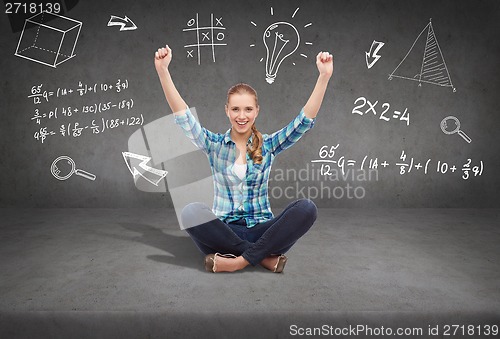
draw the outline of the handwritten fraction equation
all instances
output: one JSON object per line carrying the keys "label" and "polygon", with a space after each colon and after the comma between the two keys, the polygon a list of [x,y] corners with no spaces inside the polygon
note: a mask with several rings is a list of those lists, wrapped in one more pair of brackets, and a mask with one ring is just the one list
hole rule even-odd
{"label": "handwritten fraction equation", "polygon": [[313,163],[321,163],[320,174],[327,176],[333,175],[332,170],[339,168],[344,176],[349,167],[360,170],[371,169],[377,170],[380,168],[384,169],[391,166],[394,166],[399,169],[399,174],[404,175],[413,172],[421,172],[426,175],[432,173],[437,173],[442,175],[455,173],[462,174],[462,179],[467,180],[472,177],[482,176],[484,165],[482,160],[475,164],[470,157],[460,166],[440,160],[433,161],[430,157],[424,161],[419,161],[412,157],[408,157],[403,149],[398,160],[392,162],[378,157],[369,157],[366,155],[359,161],[347,157],[343,155],[335,160],[337,153],[336,151],[340,144],[334,146],[324,145],[319,149],[319,159],[310,161]]}
{"label": "handwritten fraction equation", "polygon": [[[81,136],[84,131],[92,131],[92,134],[97,134],[123,126],[134,126],[138,125],[142,126],[144,123],[144,117],[142,113],[137,117],[133,117],[108,119],[102,118],[99,120],[93,119],[90,125],[81,125],[77,122],[60,125],[59,132],[62,137],[70,137],[76,138]],[[35,139],[43,144],[47,137],[58,135],[54,130],[50,130],[46,127],[42,127],[37,131],[33,135]]]}
{"label": "handwritten fraction equation", "polygon": [[58,98],[75,94],[79,94],[80,97],[90,93],[106,92],[112,90],[116,91],[118,93],[129,88],[129,83],[127,79],[123,80],[119,79],[113,84],[103,83],[84,84],[80,80],[78,84],[75,88],[67,87],[59,87],[53,90],[44,90],[44,84],[31,86],[31,94],[27,97],[31,99],[35,105],[41,104],[44,99],[47,103],[51,97]]}
{"label": "handwritten fraction equation", "polygon": [[87,105],[83,105],[80,110],[76,107],[69,106],[65,107],[57,107],[53,110],[42,112],[37,107],[34,111],[34,114],[31,118],[31,120],[35,120],[36,124],[40,124],[42,119],[50,120],[53,119],[57,119],[62,116],[66,117],[70,117],[77,114],[92,114],[103,113],[107,111],[113,109],[124,110],[131,110],[134,106],[134,101],[131,97],[130,99],[124,99],[117,102],[110,102],[112,101],[105,102],[95,103]]}
{"label": "handwritten fraction equation", "polygon": [[[409,126],[410,122],[410,114],[406,108],[402,111],[396,110],[389,112],[391,105],[385,102],[380,105],[382,110],[380,113],[379,120],[388,121],[394,119],[406,122],[406,125]],[[379,102],[379,100],[372,102],[364,97],[359,97],[354,101],[354,105],[356,105],[352,110],[352,114],[364,115],[371,113],[376,116],[378,113],[376,109]],[[367,109],[363,111],[362,109]]]}
{"label": "handwritten fraction equation", "polygon": [[[142,113],[135,112],[136,104],[132,97],[124,97],[130,88],[129,79],[118,78],[114,82],[101,81],[74,81],[75,86],[61,87],[43,84],[37,84],[30,87],[27,97],[33,104],[33,112],[30,118],[31,122],[39,125],[31,134],[35,140],[43,144],[47,142],[47,138],[55,136],[70,137],[76,138],[86,134],[95,135],[120,127],[144,125],[144,117]],[[123,116],[117,118],[118,111]]]}

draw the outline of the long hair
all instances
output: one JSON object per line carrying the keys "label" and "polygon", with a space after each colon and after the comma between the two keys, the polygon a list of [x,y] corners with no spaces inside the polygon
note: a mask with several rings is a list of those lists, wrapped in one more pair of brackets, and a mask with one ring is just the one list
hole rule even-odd
{"label": "long hair", "polygon": [[[257,129],[254,122],[251,127],[252,129],[253,136],[251,145],[247,146],[247,151],[253,160],[254,164],[261,164],[263,159],[262,154],[262,148],[263,140],[262,135]],[[244,83],[240,83],[233,86],[228,90],[227,97],[227,103],[229,103],[230,96],[234,94],[243,94],[245,93],[253,95],[255,99],[256,107],[258,107],[258,99],[257,92],[249,85]]]}

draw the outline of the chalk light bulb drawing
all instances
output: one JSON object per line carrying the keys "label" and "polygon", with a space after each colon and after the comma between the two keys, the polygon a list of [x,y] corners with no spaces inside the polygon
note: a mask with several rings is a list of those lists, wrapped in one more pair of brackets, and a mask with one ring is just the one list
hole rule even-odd
{"label": "chalk light bulb drawing", "polygon": [[294,26],[286,22],[277,22],[270,25],[264,32],[263,37],[263,41],[266,48],[266,80],[269,84],[273,84],[280,66],[284,59],[285,59],[294,53],[298,48],[300,41],[299,33]]}

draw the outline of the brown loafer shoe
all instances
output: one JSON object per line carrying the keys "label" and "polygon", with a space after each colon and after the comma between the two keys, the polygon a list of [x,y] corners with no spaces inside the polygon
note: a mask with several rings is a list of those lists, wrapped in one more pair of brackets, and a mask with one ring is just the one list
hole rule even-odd
{"label": "brown loafer shoe", "polygon": [[231,254],[224,254],[216,253],[214,254],[209,254],[205,256],[204,265],[205,263],[205,269],[209,272],[217,273],[216,272],[216,262],[218,255],[219,257],[230,258],[235,258],[238,256]]}
{"label": "brown loafer shoe", "polygon": [[204,259],[205,267],[206,271],[211,272],[215,272],[214,268],[215,264],[215,254],[209,254],[205,256],[205,261]]}
{"label": "brown loafer shoe", "polygon": [[278,260],[274,268],[273,272],[275,273],[279,273],[283,272],[283,270],[285,266],[287,259],[287,258],[285,255],[281,254],[280,256],[279,254]]}

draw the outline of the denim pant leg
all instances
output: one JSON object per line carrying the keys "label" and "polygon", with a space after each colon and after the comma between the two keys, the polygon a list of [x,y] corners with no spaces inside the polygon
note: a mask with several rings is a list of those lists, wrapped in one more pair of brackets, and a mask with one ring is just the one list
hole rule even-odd
{"label": "denim pant leg", "polygon": [[308,199],[299,199],[288,205],[283,212],[273,219],[255,226],[249,229],[249,240],[252,241],[252,238],[257,238],[254,244],[241,254],[250,264],[254,266],[260,263],[266,257],[272,254],[282,254],[289,250],[295,242],[307,232],[313,224],[317,217],[317,209],[315,203]]}
{"label": "denim pant leg", "polygon": [[186,231],[190,236],[200,251],[205,254],[216,253],[216,252],[240,255],[252,245],[249,241],[241,239],[229,226],[216,217],[208,206],[202,203],[191,203],[184,207],[182,212],[181,219]]}

